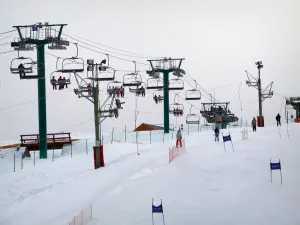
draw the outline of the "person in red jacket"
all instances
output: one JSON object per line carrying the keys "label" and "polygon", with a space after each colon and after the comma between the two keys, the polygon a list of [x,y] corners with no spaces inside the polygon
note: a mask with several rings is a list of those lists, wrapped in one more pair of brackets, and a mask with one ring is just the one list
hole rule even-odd
{"label": "person in red jacket", "polygon": [[120,90],[119,87],[116,87],[116,95],[118,98],[120,94]]}
{"label": "person in red jacket", "polygon": [[182,134],[180,128],[179,129],[177,132],[177,137],[176,135],[177,138],[176,143],[176,147],[177,149],[180,143],[180,147],[182,147]]}
{"label": "person in red jacket", "polygon": [[58,79],[59,90],[63,89],[64,87],[64,85],[63,80],[61,75]]}

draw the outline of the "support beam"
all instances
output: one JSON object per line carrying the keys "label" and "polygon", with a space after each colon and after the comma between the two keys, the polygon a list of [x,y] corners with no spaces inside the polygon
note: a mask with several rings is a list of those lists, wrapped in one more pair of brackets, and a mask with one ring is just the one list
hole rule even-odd
{"label": "support beam", "polygon": [[97,84],[95,87],[93,87],[94,106],[94,113],[95,131],[95,146],[101,146],[100,129],[100,123],[99,119],[100,115],[99,108],[99,88]]}
{"label": "support beam", "polygon": [[262,124],[263,119],[262,116],[263,118],[262,111],[262,90],[261,85],[260,70],[261,69],[258,65],[258,91],[259,107],[259,119],[260,121],[259,123],[262,127],[263,122]]}
{"label": "support beam", "polygon": [[163,73],[164,91],[164,133],[169,133],[169,114],[170,116],[169,107],[169,71],[164,71]]}
{"label": "support beam", "polygon": [[273,96],[272,86],[273,82],[271,82],[263,91],[262,89],[261,74],[260,74],[262,67],[263,69],[262,61],[259,61],[255,63],[257,67],[258,71],[258,78],[253,77],[253,76],[246,71],[245,71],[247,75],[248,79],[246,82],[246,84],[250,87],[254,87],[258,90],[258,94],[259,112],[259,116],[258,127],[262,127],[264,126],[263,121],[263,115],[262,108],[262,104],[265,99],[270,98]]}
{"label": "support beam", "polygon": [[[38,79],[38,107],[39,127],[39,138],[40,144],[39,142],[40,148],[40,158],[47,158],[47,121],[46,100],[46,85],[45,78],[41,79]],[[38,76],[43,77],[45,76],[45,58],[44,45],[37,45],[37,50],[38,72]]]}

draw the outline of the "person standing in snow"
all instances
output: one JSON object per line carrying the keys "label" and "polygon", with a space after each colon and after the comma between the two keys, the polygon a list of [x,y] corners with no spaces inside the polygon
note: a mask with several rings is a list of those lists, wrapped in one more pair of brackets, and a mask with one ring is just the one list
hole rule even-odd
{"label": "person standing in snow", "polygon": [[214,128],[215,137],[215,141],[219,141],[219,131],[220,133],[219,128],[217,125],[215,129]]}
{"label": "person standing in snow", "polygon": [[281,126],[281,117],[279,113],[278,113],[276,117],[277,125],[277,126]]}
{"label": "person standing in snow", "polygon": [[256,120],[254,116],[252,122],[253,132],[256,132]]}
{"label": "person standing in snow", "polygon": [[176,148],[178,148],[179,143],[181,148],[182,146],[182,134],[180,129],[178,129],[177,133]]}

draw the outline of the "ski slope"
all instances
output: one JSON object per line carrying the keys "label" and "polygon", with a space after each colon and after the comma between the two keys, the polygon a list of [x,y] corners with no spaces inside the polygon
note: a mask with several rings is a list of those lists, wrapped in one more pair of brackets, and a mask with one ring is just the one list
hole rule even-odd
{"label": "ski slope", "polygon": [[[72,147],[75,153],[72,158],[68,155],[61,156],[57,153],[56,159],[36,160],[36,166],[32,166],[32,159],[24,161],[24,169],[13,172],[11,160],[14,150],[1,151],[0,164],[0,225],[65,225],[86,205],[92,202],[93,206],[93,219],[86,225],[131,225],[152,224],[151,203],[153,197],[158,204],[162,198],[166,224],[179,225],[185,224],[194,225],[222,225],[226,224],[235,225],[255,225],[260,224],[267,225],[300,224],[300,184],[299,173],[300,169],[299,136],[300,129],[299,125],[289,125],[289,138],[286,126],[282,126],[279,131],[277,127],[270,127],[259,129],[255,134],[249,129],[249,139],[242,141],[241,128],[230,129],[235,151],[233,152],[230,142],[226,142],[226,153],[222,141],[218,143],[213,141],[213,131],[205,131],[197,133],[184,134],[187,152],[174,160],[170,165],[168,161],[168,148],[174,145],[174,140],[139,145],[140,156],[136,154],[136,145],[131,143],[108,143],[104,146],[106,167],[94,171],[92,151],[88,155],[83,151],[78,151],[85,147],[80,143]],[[281,185],[279,171],[273,171],[273,183],[270,182],[270,173],[269,166],[270,156],[274,162],[280,158],[282,165],[283,182]],[[154,215],[155,224],[162,224],[162,215]],[[221,130],[225,134],[228,130]]]}

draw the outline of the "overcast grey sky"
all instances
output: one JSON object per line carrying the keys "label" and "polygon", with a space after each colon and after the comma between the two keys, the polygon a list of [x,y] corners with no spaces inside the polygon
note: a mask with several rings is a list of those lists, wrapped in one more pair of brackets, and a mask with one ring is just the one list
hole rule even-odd
{"label": "overcast grey sky", "polygon": [[[266,125],[273,125],[275,116],[281,109],[283,96],[299,96],[299,76],[300,2],[296,0],[245,0],[177,1],[141,0],[121,1],[87,0],[83,1],[60,0],[45,1],[30,0],[26,1],[10,0],[1,6],[1,32],[11,30],[13,25],[33,24],[37,22],[68,23],[63,32],[69,35],[83,37],[99,43],[148,56],[185,57],[183,68],[203,87],[211,93],[215,91],[216,99],[223,101],[231,101],[231,110],[238,116],[249,121],[258,112],[257,91],[245,85],[246,75],[243,71],[247,70],[255,76],[258,72],[254,63],[259,60],[263,61],[262,79],[263,87],[273,80],[275,93],[274,97],[265,101],[263,107]],[[17,52],[1,55],[0,96],[0,140],[11,139],[18,139],[20,134],[33,133],[38,132],[38,116],[37,99],[37,80],[21,80],[9,72],[10,61],[17,56]],[[46,59],[48,132],[93,132],[93,105],[85,99],[78,99],[72,91],[76,86],[75,79],[69,90],[59,91],[52,91],[49,80],[50,75],[55,69],[55,58],[47,55]],[[163,105],[156,105],[152,99],[152,91],[148,91],[145,99],[138,99],[139,110],[138,123],[145,122],[163,124]],[[127,92],[125,108],[118,119],[106,120],[103,125],[104,131],[110,131],[113,126],[120,131],[126,123],[129,130],[134,127],[134,104],[134,95]],[[111,66],[117,69],[133,70],[133,63],[111,59]],[[79,49],[80,56],[85,59],[92,58],[99,61],[106,57],[84,49]],[[63,57],[75,55],[75,47],[71,45],[67,51],[46,51]],[[12,37],[0,41],[0,44],[12,41],[18,34],[10,33],[0,37]],[[240,106],[238,92],[239,82],[243,82],[240,89],[243,111]],[[13,49],[8,45],[0,46],[0,52]],[[199,109],[207,99],[203,98],[200,102],[193,102]],[[5,108],[29,101],[33,102],[8,109]],[[121,81],[124,73],[117,72],[117,80]],[[138,70],[145,71],[147,66],[138,65]],[[185,113],[189,112],[189,105],[181,101],[185,106]],[[117,55],[131,60],[144,61],[144,60]],[[184,123],[185,117],[178,119],[178,123]],[[170,93],[170,101],[173,102],[174,94]],[[171,123],[175,123],[174,117],[170,115]],[[91,119],[80,125],[74,126],[87,119]],[[35,58],[35,54],[27,53],[22,55],[29,55]],[[100,86],[103,91],[106,87],[106,83]],[[101,92],[101,99],[105,99],[104,92]],[[146,72],[141,72],[146,80]],[[186,90],[192,88],[186,84]]]}

